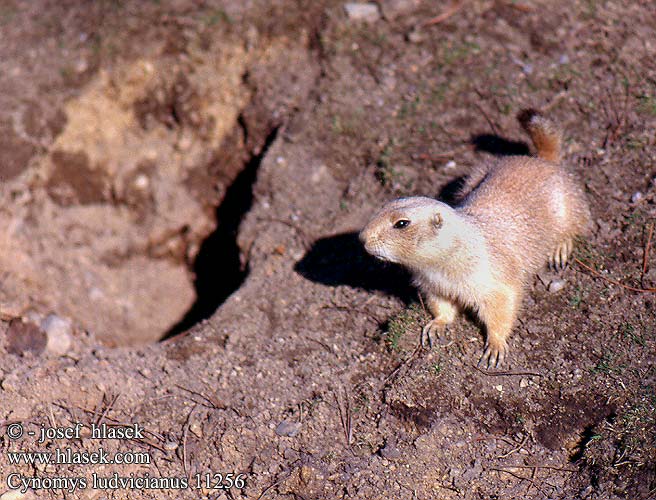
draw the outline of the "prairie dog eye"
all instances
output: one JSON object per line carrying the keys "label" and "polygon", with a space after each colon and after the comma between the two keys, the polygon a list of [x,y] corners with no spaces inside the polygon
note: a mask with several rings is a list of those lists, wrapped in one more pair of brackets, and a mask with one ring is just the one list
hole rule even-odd
{"label": "prairie dog eye", "polygon": [[401,229],[405,228],[410,225],[410,220],[406,219],[400,219],[395,223],[393,227],[396,229]]}

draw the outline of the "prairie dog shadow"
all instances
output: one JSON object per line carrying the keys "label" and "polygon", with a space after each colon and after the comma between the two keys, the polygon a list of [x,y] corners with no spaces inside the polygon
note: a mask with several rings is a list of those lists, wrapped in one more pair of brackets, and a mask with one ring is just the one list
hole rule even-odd
{"label": "prairie dog shadow", "polygon": [[[399,266],[382,262],[367,254],[358,238],[358,232],[349,232],[323,238],[316,241],[303,257],[294,267],[295,271],[311,281],[331,286],[346,285],[367,290],[377,290],[396,296],[408,304],[415,299],[417,292],[411,284],[409,272]],[[529,155],[530,151],[526,142],[514,141],[492,134],[480,134],[471,137],[471,142],[478,151],[484,151],[496,156]],[[467,176],[461,176],[450,181],[439,190],[438,199],[452,205],[458,202],[458,196],[466,181]]]}
{"label": "prairie dog shadow", "polygon": [[377,290],[393,295],[408,303],[416,297],[416,292],[410,282],[409,273],[400,267],[382,262],[367,254],[358,238],[358,232],[349,232],[323,238],[315,241],[310,249],[294,267],[295,271],[311,281],[331,286],[345,285],[370,291]]}

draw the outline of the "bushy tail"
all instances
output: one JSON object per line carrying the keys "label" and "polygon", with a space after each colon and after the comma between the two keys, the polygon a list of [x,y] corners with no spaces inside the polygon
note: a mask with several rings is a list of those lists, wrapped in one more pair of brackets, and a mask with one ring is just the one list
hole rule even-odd
{"label": "bushy tail", "polygon": [[537,156],[546,160],[557,163],[560,162],[562,137],[562,131],[554,123],[537,111],[533,109],[527,109],[520,112],[517,117],[520,123],[529,135],[537,151]]}

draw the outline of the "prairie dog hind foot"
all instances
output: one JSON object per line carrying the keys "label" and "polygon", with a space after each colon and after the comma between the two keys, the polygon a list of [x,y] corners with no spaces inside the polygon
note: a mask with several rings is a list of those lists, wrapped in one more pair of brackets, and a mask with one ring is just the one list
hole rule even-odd
{"label": "prairie dog hind foot", "polygon": [[570,238],[559,244],[553,253],[549,258],[549,267],[554,270],[563,270],[568,263],[573,249],[573,242],[571,238]]}

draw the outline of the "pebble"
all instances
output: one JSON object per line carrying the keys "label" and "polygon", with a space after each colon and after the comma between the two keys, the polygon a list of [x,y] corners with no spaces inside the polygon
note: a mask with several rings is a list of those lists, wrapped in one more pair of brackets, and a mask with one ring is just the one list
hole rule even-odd
{"label": "pebble", "polygon": [[41,328],[46,332],[47,338],[47,342],[46,349],[53,354],[61,356],[65,354],[70,350],[72,343],[72,325],[70,320],[58,316],[54,314],[50,314],[41,322]]}
{"label": "pebble", "polygon": [[177,449],[178,447],[178,443],[173,441],[166,441],[163,446],[165,450],[169,451],[173,451]]}
{"label": "pebble", "polygon": [[276,434],[280,436],[289,437],[295,437],[299,432],[301,428],[301,424],[298,422],[293,422],[283,421],[278,424],[275,430]]}
{"label": "pebble", "polygon": [[426,39],[425,32],[418,26],[416,26],[406,34],[406,38],[410,43],[418,44],[422,42]]}
{"label": "pebble", "polygon": [[7,346],[7,350],[10,354],[23,355],[30,352],[37,356],[41,354],[45,350],[47,342],[47,335],[38,326],[32,323],[25,323],[18,319],[12,319],[6,332]]}
{"label": "pebble", "polygon": [[590,485],[588,486],[580,492],[579,497],[579,498],[584,499],[588,498],[592,493],[593,493],[594,489],[592,485]]}
{"label": "pebble", "polygon": [[194,422],[189,425],[189,429],[196,437],[201,438],[203,437],[203,433],[201,425],[197,422]]}
{"label": "pebble", "polygon": [[566,285],[566,281],[563,279],[557,279],[551,281],[548,286],[548,291],[551,293],[556,293],[563,289]]}
{"label": "pebble", "polygon": [[4,390],[8,392],[13,393],[17,392],[20,385],[20,380],[16,374],[11,373],[4,378],[0,384],[0,387]]}
{"label": "pebble", "polygon": [[136,188],[142,191],[144,191],[149,187],[150,181],[147,175],[143,174],[139,174],[136,178],[133,183]]}
{"label": "pebble", "polygon": [[85,72],[89,69],[89,65],[87,60],[83,58],[82,58],[77,61],[75,65],[75,69],[77,73],[81,74]]}
{"label": "pebble", "polygon": [[380,13],[378,5],[375,3],[347,3],[343,5],[348,18],[353,21],[357,21],[374,22],[380,19]]}
{"label": "pebble", "polygon": [[390,442],[386,442],[385,446],[380,450],[380,453],[383,458],[391,460],[399,458],[401,454],[400,450],[396,447],[394,443]]}
{"label": "pebble", "polygon": [[177,143],[176,146],[179,151],[187,151],[191,148],[193,140],[189,133],[183,133]]}

